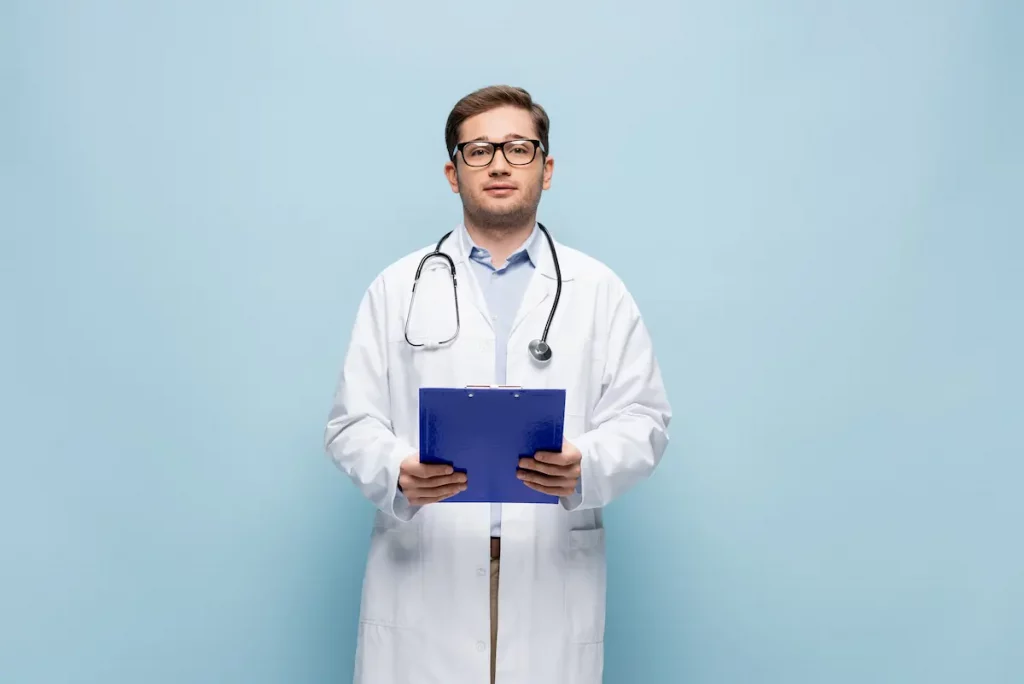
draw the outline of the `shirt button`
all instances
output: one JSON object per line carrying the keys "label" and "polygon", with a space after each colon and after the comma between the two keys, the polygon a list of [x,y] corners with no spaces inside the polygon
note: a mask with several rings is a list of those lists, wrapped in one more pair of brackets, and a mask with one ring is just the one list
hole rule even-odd
{"label": "shirt button", "polygon": [[477,573],[478,576],[483,576],[486,574],[486,570],[483,568],[478,568]]}
{"label": "shirt button", "polygon": [[486,644],[482,641],[478,641],[476,645],[476,647],[479,652],[483,652],[486,648]]}

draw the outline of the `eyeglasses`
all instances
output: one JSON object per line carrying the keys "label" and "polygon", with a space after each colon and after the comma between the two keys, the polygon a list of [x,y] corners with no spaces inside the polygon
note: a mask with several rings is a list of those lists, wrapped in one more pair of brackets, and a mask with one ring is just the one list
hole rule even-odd
{"label": "eyeglasses", "polygon": [[458,143],[452,155],[453,162],[456,154],[461,152],[463,159],[467,166],[474,167],[486,167],[492,162],[496,149],[500,148],[506,160],[510,165],[519,166],[528,165],[535,159],[538,149],[543,150],[540,140],[511,140],[500,143],[477,141],[470,141]]}

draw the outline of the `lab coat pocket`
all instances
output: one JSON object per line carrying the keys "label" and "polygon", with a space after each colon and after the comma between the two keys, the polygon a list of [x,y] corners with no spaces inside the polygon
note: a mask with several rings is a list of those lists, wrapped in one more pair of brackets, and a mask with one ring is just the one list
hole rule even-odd
{"label": "lab coat pocket", "polygon": [[422,568],[422,542],[420,526],[415,524],[401,524],[392,526],[375,526],[371,538],[365,575],[363,580],[361,622],[400,628],[414,628],[418,623],[422,608],[424,582]]}
{"label": "lab coat pocket", "polygon": [[565,575],[566,581],[566,618],[571,640],[576,643],[598,643],[604,640],[606,605],[606,575],[605,536],[603,528],[569,530],[568,562]]}

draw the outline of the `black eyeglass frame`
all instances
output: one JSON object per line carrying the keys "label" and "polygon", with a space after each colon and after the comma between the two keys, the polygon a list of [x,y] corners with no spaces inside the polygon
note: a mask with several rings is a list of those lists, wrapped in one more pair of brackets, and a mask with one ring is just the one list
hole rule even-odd
{"label": "black eyeglass frame", "polygon": [[[485,141],[479,140],[465,141],[457,144],[455,149],[451,155],[451,161],[455,161],[457,155],[461,153],[464,163],[471,168],[485,168],[493,162],[497,150],[500,149],[507,163],[513,166],[525,166],[531,164],[536,159],[538,150],[542,155],[546,155],[546,150],[540,140],[536,139],[516,139],[499,142]],[[533,143],[534,149],[534,154],[528,162],[520,163],[515,163],[510,161],[505,151],[505,146],[525,142]],[[464,149],[469,144],[477,145],[484,144],[491,145],[493,149],[491,156],[487,163],[482,165],[473,165],[466,159]]]}

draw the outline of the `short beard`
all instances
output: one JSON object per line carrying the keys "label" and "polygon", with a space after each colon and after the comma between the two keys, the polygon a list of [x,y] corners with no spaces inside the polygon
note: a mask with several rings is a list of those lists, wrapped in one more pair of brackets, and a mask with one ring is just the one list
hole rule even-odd
{"label": "short beard", "polygon": [[477,204],[473,199],[460,191],[464,210],[468,222],[478,229],[496,234],[505,234],[526,227],[528,223],[535,219],[541,196],[540,180],[536,188],[536,195],[532,198],[524,197],[522,202],[504,212],[492,212]]}

